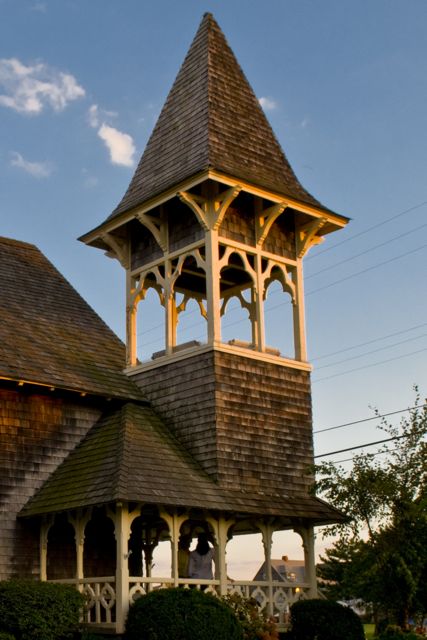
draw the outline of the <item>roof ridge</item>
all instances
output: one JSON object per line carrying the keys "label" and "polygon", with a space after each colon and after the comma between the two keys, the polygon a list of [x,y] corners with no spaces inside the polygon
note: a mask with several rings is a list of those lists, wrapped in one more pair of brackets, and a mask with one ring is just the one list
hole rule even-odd
{"label": "roof ridge", "polygon": [[33,243],[22,241],[8,237],[0,236],[0,243],[18,247],[26,248],[30,248],[42,253],[38,247]]}

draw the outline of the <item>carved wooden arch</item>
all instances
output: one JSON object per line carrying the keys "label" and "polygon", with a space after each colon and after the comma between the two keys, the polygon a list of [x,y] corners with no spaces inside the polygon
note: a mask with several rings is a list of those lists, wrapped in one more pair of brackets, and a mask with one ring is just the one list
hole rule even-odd
{"label": "carved wooden arch", "polygon": [[[131,297],[131,305],[134,309],[140,301],[145,299],[147,293],[150,288],[154,289],[159,296],[161,305],[164,306],[165,302],[165,286],[166,282],[164,276],[161,275],[159,268],[156,266],[140,273],[137,286],[134,290]],[[155,284],[150,283],[148,287],[144,284],[149,274],[151,274],[155,277]]]}
{"label": "carved wooden arch", "polygon": [[227,246],[225,250],[224,254],[218,263],[218,270],[220,274],[223,268],[229,265],[229,260],[232,255],[235,254],[241,259],[246,272],[249,274],[254,284],[256,283],[256,272],[254,268],[250,265],[246,252],[242,250]]}
{"label": "carved wooden arch", "polygon": [[228,304],[232,298],[236,297],[239,301],[242,309],[246,309],[248,312],[248,317],[251,322],[254,320],[255,315],[255,311],[253,303],[246,300],[243,296],[242,291],[230,290],[223,297],[220,309],[220,315],[221,317],[225,315]]}
{"label": "carved wooden arch", "polygon": [[[286,268],[286,266],[273,260],[269,260],[266,268],[263,272],[261,277],[263,292],[262,290],[263,299],[266,300],[268,288],[272,282],[279,281],[282,285],[283,291],[289,293],[292,299],[294,305],[296,301],[296,287],[289,274]],[[279,271],[279,277],[272,275],[272,271],[276,269]]]}

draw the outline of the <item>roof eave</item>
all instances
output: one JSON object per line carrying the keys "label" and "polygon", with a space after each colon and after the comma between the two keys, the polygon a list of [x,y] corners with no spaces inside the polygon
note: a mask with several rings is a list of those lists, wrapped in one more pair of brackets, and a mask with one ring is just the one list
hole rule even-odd
{"label": "roof eave", "polygon": [[326,222],[319,234],[320,236],[345,227],[351,219],[321,206],[315,206],[295,199],[282,192],[269,190],[264,187],[224,173],[213,168],[209,168],[187,179],[125,211],[119,213],[78,238],[78,240],[88,245],[105,250],[111,249],[102,239],[103,235],[114,231],[127,224],[139,214],[147,212],[175,197],[178,192],[189,190],[209,179],[228,186],[241,186],[242,190],[250,194],[269,200],[274,203],[286,202],[287,205],[295,210],[315,218],[323,218]]}

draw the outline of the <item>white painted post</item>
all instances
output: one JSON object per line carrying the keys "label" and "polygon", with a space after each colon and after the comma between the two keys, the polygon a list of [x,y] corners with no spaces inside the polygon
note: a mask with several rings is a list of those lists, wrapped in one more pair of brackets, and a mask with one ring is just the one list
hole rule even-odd
{"label": "white painted post", "polygon": [[272,574],[271,555],[272,541],[273,531],[273,527],[268,523],[263,525],[260,525],[260,529],[262,533],[262,537],[264,549],[265,559],[266,572],[268,584],[268,604],[267,609],[270,616],[274,615],[273,596]]}
{"label": "white painted post", "polygon": [[40,529],[40,581],[47,581],[47,553],[48,533],[49,529],[52,523],[43,518]]}
{"label": "white painted post", "polygon": [[314,529],[311,525],[310,527],[295,529],[296,532],[301,536],[303,543],[305,568],[306,580],[309,585],[309,589],[308,594],[310,598],[318,598],[317,584],[315,560],[315,538]]}
{"label": "white painted post", "polygon": [[129,519],[127,506],[117,502],[116,509],[115,527],[116,549],[116,633],[123,633],[125,628],[125,623],[129,607],[129,581],[128,558],[128,542],[130,531]]}
{"label": "white painted post", "polygon": [[136,317],[137,309],[132,299],[133,279],[128,268],[126,272],[126,348],[126,362],[127,366],[135,366],[137,359],[136,328]]}
{"label": "white painted post", "polygon": [[293,305],[294,342],[295,348],[295,359],[305,362],[307,361],[306,336],[305,329],[304,287],[302,259],[298,257],[295,272],[295,285],[296,299]]}
{"label": "white painted post", "polygon": [[220,583],[220,595],[223,596],[227,594],[227,576],[226,553],[228,526],[229,526],[224,517],[220,517],[218,523],[218,535],[217,539],[218,547],[218,553],[217,557],[218,567],[218,575]]}
{"label": "white painted post", "polygon": [[218,266],[219,257],[218,254],[218,232],[215,230],[210,230],[205,232],[206,254],[206,279],[207,301],[208,333],[208,344],[213,345],[221,341],[220,306],[220,276]]}

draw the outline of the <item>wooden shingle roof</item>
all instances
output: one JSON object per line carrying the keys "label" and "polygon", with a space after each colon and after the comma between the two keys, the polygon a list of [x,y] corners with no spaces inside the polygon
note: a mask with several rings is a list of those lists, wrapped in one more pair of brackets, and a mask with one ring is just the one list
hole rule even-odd
{"label": "wooden shingle roof", "polygon": [[110,218],[130,210],[178,183],[209,169],[214,169],[233,177],[292,198],[300,202],[325,209],[301,185],[288,162],[256,97],[218,25],[211,14],[206,13],[170,92],[127,191]]}
{"label": "wooden shingle roof", "polygon": [[170,506],[210,509],[241,514],[268,514],[286,517],[310,519],[320,523],[335,522],[340,519],[340,514],[320,500],[309,496],[292,499],[285,496],[271,496],[223,489],[207,475],[164,425],[151,407],[132,403],[128,403],[103,416],[90,431],[86,437],[59,467],[21,511],[21,516],[31,516],[123,501]]}
{"label": "wooden shingle roof", "polygon": [[69,283],[34,245],[0,237],[0,378],[32,383],[106,397],[141,400],[141,393],[137,386],[121,372],[125,363],[125,346],[81,297]]}

